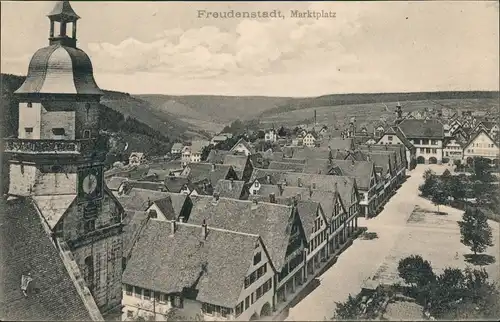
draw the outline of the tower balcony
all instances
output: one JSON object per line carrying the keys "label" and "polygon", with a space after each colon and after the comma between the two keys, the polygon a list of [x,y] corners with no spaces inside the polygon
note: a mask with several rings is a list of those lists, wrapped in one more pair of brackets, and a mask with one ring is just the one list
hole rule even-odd
{"label": "tower balcony", "polygon": [[57,156],[62,156],[66,155],[71,156],[80,156],[91,155],[91,154],[107,152],[107,137],[99,137],[91,139],[67,140],[32,139],[4,138],[4,152],[19,155]]}

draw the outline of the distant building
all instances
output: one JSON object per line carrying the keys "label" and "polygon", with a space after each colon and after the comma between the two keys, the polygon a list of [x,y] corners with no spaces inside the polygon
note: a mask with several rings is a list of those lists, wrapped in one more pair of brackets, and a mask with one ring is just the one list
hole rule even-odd
{"label": "distant building", "polygon": [[309,132],[304,136],[303,141],[303,145],[309,147],[314,147],[318,138],[316,134],[313,132]]}
{"label": "distant building", "polygon": [[129,157],[129,165],[133,166],[137,166],[142,164],[145,162],[145,158],[144,153],[138,152],[132,152]]}
{"label": "distant building", "polygon": [[459,160],[461,161],[463,158],[463,151],[465,143],[465,142],[459,140],[454,138],[448,138],[444,140],[443,157],[449,159],[450,161]]}
{"label": "distant building", "polygon": [[393,145],[400,144],[404,145],[406,154],[406,163],[409,168],[412,159],[416,159],[416,148],[404,134],[398,126],[393,126],[388,129],[380,138],[376,143],[378,145]]}
{"label": "distant building", "polygon": [[265,141],[273,143],[277,141],[277,136],[278,138],[277,131],[275,129],[271,129],[267,131],[266,130],[265,137]]}
{"label": "distant building", "polygon": [[500,158],[500,152],[498,144],[484,129],[481,129],[465,144],[463,152],[463,156],[464,160],[468,162],[475,157],[481,157],[486,158],[493,162],[497,162]]}
{"label": "distant building", "polygon": [[182,143],[174,143],[171,150],[171,154],[174,155],[180,155],[182,153],[183,145]]}
{"label": "distant building", "polygon": [[417,163],[430,163],[432,164],[441,163],[443,155],[444,127],[442,123],[437,120],[407,119],[398,124],[398,126],[406,137],[416,148],[416,157]]}
{"label": "distant building", "polygon": [[215,145],[216,145],[220,143],[224,142],[228,140],[228,136],[224,135],[216,135],[211,139],[210,144]]}
{"label": "distant building", "polygon": [[231,148],[230,152],[234,152],[241,153],[245,154],[247,156],[255,153],[254,147],[253,149],[250,144],[242,138]]}

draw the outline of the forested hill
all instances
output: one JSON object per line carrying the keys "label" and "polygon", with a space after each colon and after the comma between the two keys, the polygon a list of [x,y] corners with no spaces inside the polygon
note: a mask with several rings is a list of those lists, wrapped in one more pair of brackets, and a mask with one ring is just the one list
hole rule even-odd
{"label": "forested hill", "polygon": [[[187,127],[176,120],[165,117],[161,118],[149,111],[146,102],[133,98],[127,93],[106,90],[101,102],[100,129],[112,133],[115,140],[124,144],[113,145],[119,149],[128,144],[127,154],[131,151],[145,152],[150,155],[163,155],[170,150],[171,143],[177,140],[186,139],[185,135]],[[0,111],[2,115],[0,126],[2,137],[17,136],[18,118],[18,102],[12,93],[19,88],[26,77],[7,74],[1,74],[1,82],[2,100],[0,104]],[[111,151],[115,152],[126,152],[124,151]]]}
{"label": "forested hill", "polygon": [[260,115],[263,117],[296,110],[315,107],[335,106],[357,104],[383,103],[392,102],[436,100],[451,99],[498,99],[499,95],[498,91],[442,91],[438,92],[417,92],[395,93],[363,93],[341,94],[335,94],[306,98],[294,98],[282,103],[279,107],[265,111]]}

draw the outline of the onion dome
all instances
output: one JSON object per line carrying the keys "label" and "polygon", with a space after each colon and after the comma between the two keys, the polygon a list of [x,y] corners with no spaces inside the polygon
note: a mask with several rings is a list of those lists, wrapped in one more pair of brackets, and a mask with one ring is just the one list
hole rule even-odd
{"label": "onion dome", "polygon": [[[26,79],[22,86],[14,93],[19,94],[75,94],[102,95],[103,93],[96,83],[93,74],[93,69],[91,61],[87,54],[76,46],[76,22],[80,18],[71,7],[68,1],[59,1],[48,16],[50,20],[50,29],[49,46],[39,49],[33,56],[30,62]],[[73,32],[71,37],[66,34],[66,28],[68,24],[73,24]],[[54,37],[54,27],[56,22],[59,23],[58,35]]]}

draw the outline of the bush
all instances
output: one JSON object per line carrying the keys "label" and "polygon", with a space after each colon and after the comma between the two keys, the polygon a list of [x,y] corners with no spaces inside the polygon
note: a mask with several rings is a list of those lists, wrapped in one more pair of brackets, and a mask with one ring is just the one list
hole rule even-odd
{"label": "bush", "polygon": [[424,261],[422,257],[418,255],[411,255],[411,256],[401,259],[398,264],[398,269],[399,275],[406,283],[420,287],[422,287],[434,281],[435,277],[430,262]]}

